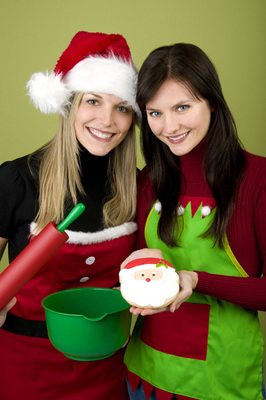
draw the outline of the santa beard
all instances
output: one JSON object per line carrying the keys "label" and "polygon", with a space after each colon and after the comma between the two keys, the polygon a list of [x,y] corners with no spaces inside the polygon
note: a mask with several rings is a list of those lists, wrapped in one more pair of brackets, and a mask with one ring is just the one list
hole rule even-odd
{"label": "santa beard", "polygon": [[128,303],[137,307],[146,308],[159,308],[167,305],[171,303],[174,299],[178,293],[179,289],[179,283],[178,285],[179,278],[175,271],[165,271],[163,278],[156,280],[151,280],[149,283],[144,280],[136,280],[133,275],[134,271],[128,271],[123,277],[121,284],[121,293],[122,295]]}

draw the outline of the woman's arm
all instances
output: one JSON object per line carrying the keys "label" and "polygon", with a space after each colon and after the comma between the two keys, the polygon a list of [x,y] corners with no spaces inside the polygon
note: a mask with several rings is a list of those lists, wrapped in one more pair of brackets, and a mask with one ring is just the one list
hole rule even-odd
{"label": "woman's arm", "polygon": [[[266,276],[260,278],[246,277],[248,278],[211,274],[200,271],[178,271],[180,282],[180,291],[175,301],[169,306],[165,308],[161,308],[157,310],[153,309],[143,309],[135,307],[131,307],[130,311],[134,314],[149,315],[168,310],[173,312],[182,305],[182,303],[190,297],[193,291],[197,293],[203,294],[218,298],[232,303],[245,308],[262,311],[266,311]],[[164,258],[162,252],[157,249],[150,249],[146,248],[134,252],[125,260],[121,266],[122,269],[129,261],[139,258],[148,257]]]}
{"label": "woman's arm", "polygon": [[220,275],[209,274],[208,272],[197,271],[198,277],[198,283],[195,289],[195,292],[212,296],[232,303],[245,308],[261,311],[266,311],[266,276],[258,278],[254,277],[235,277]]}

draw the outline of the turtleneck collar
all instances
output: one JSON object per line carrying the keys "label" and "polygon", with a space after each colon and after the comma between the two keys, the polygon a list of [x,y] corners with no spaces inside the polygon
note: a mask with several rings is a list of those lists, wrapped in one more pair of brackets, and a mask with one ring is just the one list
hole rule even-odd
{"label": "turtleneck collar", "polygon": [[86,179],[94,180],[98,180],[102,178],[106,179],[109,159],[109,154],[108,154],[104,156],[97,156],[92,154],[84,147],[79,143],[79,151],[81,171],[82,176],[82,180]]}
{"label": "turtleneck collar", "polygon": [[203,160],[204,153],[206,148],[206,145],[207,137],[206,137],[202,139],[202,140],[197,146],[188,153],[184,155],[179,157],[181,165],[181,166],[189,164],[198,164],[196,165],[202,164]]}
{"label": "turtleneck collar", "polygon": [[182,174],[186,182],[201,182],[205,181],[203,170],[203,160],[204,154],[206,147],[206,136],[192,151],[184,155],[179,157],[180,161],[180,165],[182,172]]}

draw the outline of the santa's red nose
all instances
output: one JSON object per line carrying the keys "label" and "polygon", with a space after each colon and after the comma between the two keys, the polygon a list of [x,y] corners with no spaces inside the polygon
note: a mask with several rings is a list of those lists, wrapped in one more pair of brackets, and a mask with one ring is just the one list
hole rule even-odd
{"label": "santa's red nose", "polygon": [[149,282],[152,280],[150,278],[146,278],[146,281]]}

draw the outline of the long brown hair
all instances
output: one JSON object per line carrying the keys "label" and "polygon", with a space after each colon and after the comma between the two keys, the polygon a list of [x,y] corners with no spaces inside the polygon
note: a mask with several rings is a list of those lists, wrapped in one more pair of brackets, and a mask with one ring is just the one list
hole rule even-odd
{"label": "long brown hair", "polygon": [[[41,230],[51,221],[58,223],[64,218],[65,206],[70,200],[73,204],[77,204],[77,194],[83,192],[80,176],[79,153],[79,147],[74,128],[74,121],[83,93],[76,93],[73,98],[66,117],[61,116],[59,122],[59,127],[55,136],[47,143],[29,156],[28,161],[31,170],[32,163],[39,163],[39,210],[35,220],[37,225],[35,231],[36,234]],[[116,226],[128,221],[134,220],[136,212],[136,161],[135,138],[135,115],[132,124],[128,133],[124,140],[110,153],[108,172],[109,182],[108,186],[111,191],[109,199],[104,206],[103,212],[104,218],[103,222],[105,227]]]}
{"label": "long brown hair", "polygon": [[174,155],[167,146],[155,137],[148,124],[146,113],[146,104],[151,99],[166,80],[172,80],[182,83],[192,92],[195,97],[207,100],[213,109],[209,131],[207,135],[203,166],[205,177],[217,204],[215,216],[212,224],[203,236],[211,236],[222,248],[222,241],[233,211],[239,186],[245,167],[245,160],[241,144],[238,137],[235,122],[223,95],[218,75],[213,64],[204,52],[195,45],[182,43],[161,47],[153,51],[144,62],[139,72],[137,95],[137,101],[142,113],[141,139],[143,152],[149,172],[155,196],[162,204],[162,210],[158,228],[158,235],[168,246],[178,246],[175,234],[178,222],[177,213],[177,205],[179,201],[181,182],[181,175],[179,157]]}

